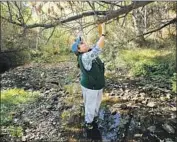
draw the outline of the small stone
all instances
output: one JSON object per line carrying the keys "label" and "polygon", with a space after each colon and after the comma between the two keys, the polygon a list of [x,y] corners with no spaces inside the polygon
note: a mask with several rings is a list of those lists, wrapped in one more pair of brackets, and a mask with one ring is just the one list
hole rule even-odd
{"label": "small stone", "polygon": [[42,110],[41,113],[45,115],[45,116],[49,114],[49,111],[47,110]]}
{"label": "small stone", "polygon": [[146,105],[149,107],[155,107],[156,105],[156,103],[154,102],[150,102]]}
{"label": "small stone", "polygon": [[26,140],[26,136],[22,136],[22,141],[25,142]]}
{"label": "small stone", "polygon": [[166,137],[165,142],[174,142],[172,139],[168,138],[167,139]]}
{"label": "small stone", "polygon": [[150,132],[155,132],[156,128],[156,126],[151,126],[147,128]]}
{"label": "small stone", "polygon": [[136,134],[133,136],[137,138],[138,137],[142,137],[143,134]]}
{"label": "small stone", "polygon": [[171,98],[171,94],[167,93],[169,94],[166,94],[166,98],[169,99]]}
{"label": "small stone", "polygon": [[47,105],[46,109],[52,109],[52,105]]}
{"label": "small stone", "polygon": [[163,130],[165,130],[169,133],[170,133],[174,134],[175,132],[174,128],[168,124],[165,124],[161,126],[165,129]]}
{"label": "small stone", "polygon": [[35,137],[35,135],[33,133],[32,136],[28,139],[34,139]]}
{"label": "small stone", "polygon": [[170,110],[176,112],[177,110],[177,108],[175,107],[171,107]]}
{"label": "small stone", "polygon": [[122,109],[127,109],[127,105],[125,104],[123,104],[119,107]]}
{"label": "small stone", "polygon": [[148,100],[149,99],[144,99],[146,100],[142,101],[142,104],[147,104]]}
{"label": "small stone", "polygon": [[160,99],[161,101],[165,101],[167,99],[163,96],[161,96]]}
{"label": "small stone", "polygon": [[26,133],[30,132],[30,129],[26,129],[25,131]]}

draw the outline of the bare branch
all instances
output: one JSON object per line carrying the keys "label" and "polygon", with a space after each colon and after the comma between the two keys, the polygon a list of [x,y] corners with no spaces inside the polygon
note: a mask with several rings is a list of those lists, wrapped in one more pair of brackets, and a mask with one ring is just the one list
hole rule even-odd
{"label": "bare branch", "polygon": [[127,12],[124,17],[124,19],[122,23],[122,27],[124,25],[126,17],[128,14]]}
{"label": "bare branch", "polygon": [[144,35],[150,34],[151,33],[156,32],[162,29],[167,26],[176,22],[177,22],[177,18],[175,18],[171,20],[162,26],[158,28],[145,33],[141,35],[138,35],[138,37]]}
{"label": "bare branch", "polygon": [[120,9],[114,11],[110,11],[106,16],[107,17],[104,17],[98,21],[101,23],[105,22],[118,16],[123,14],[128,13],[134,9],[137,9],[138,8],[146,5],[153,2],[154,1],[136,1],[131,4],[127,6],[125,6]]}
{"label": "bare branch", "polygon": [[13,19],[12,21],[12,15],[9,2],[7,2],[9,14],[10,16],[10,18],[9,18],[12,23]]}
{"label": "bare branch", "polygon": [[88,3],[89,5],[92,9],[94,13],[97,18],[98,20],[99,18],[100,17],[96,14],[94,5],[90,5],[92,4],[89,2]]}
{"label": "bare branch", "polygon": [[47,40],[46,45],[48,43],[50,39],[53,35],[54,31],[55,31],[56,27],[54,27],[52,32],[48,39]]}
{"label": "bare branch", "polygon": [[101,3],[100,2],[100,1],[95,2],[100,6],[103,7],[107,7],[105,6]]}
{"label": "bare branch", "polygon": [[104,1],[100,1],[103,3],[112,5],[117,6],[121,8],[123,7],[119,5],[114,2]]}
{"label": "bare branch", "polygon": [[173,23],[177,22],[177,18],[175,18],[171,20],[162,26],[160,27],[145,33],[141,34],[142,35],[137,35],[136,37],[129,40],[126,42],[128,43],[134,40],[138,37],[145,35],[152,34],[154,32],[156,32],[171,24],[175,24]]}
{"label": "bare branch", "polygon": [[18,11],[20,17],[17,17],[19,22],[23,24],[24,24],[24,19],[22,15],[21,11],[16,1],[14,2],[16,7],[17,7]]}
{"label": "bare branch", "polygon": [[137,1],[127,6],[123,6],[123,7],[117,10],[112,10],[108,12],[106,11],[90,11],[84,12],[80,14],[69,17],[65,19],[54,19],[57,20],[53,23],[46,23],[48,24],[42,23],[36,23],[29,25],[24,24],[20,24],[14,21],[12,21],[12,22],[8,19],[7,18],[3,17],[3,19],[5,19],[13,24],[27,28],[34,28],[38,27],[51,28],[61,24],[67,23],[73,21],[80,19],[84,17],[92,16],[96,14],[97,15],[102,15],[105,17],[100,18],[92,24],[96,24],[105,22],[115,18],[126,13],[128,13],[134,9],[144,6],[152,2],[150,1],[143,1],[145,2],[141,1],[142,2]]}
{"label": "bare branch", "polygon": [[2,16],[1,17],[1,18],[9,22],[10,23],[14,24],[18,26],[24,27],[25,26],[20,23],[13,21],[10,20],[12,19],[8,19]]}

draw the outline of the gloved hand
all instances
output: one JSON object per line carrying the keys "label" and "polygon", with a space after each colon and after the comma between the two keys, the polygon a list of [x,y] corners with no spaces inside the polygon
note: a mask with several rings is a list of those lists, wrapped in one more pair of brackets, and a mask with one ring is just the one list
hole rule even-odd
{"label": "gloved hand", "polygon": [[105,27],[105,23],[101,23],[103,24],[99,24],[98,27],[99,36],[101,37],[103,33],[105,36],[106,31]]}
{"label": "gloved hand", "polygon": [[105,23],[103,23],[101,24],[102,30],[102,34],[104,34],[105,36],[106,32],[106,28]]}
{"label": "gloved hand", "polygon": [[99,37],[101,37],[102,33],[102,25],[100,24],[99,23],[98,28]]}

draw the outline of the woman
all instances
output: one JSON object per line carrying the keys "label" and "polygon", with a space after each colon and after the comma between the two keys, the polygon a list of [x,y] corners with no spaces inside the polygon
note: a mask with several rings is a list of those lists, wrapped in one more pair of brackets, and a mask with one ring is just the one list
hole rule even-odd
{"label": "woman", "polygon": [[105,32],[105,24],[101,24],[100,26],[99,24],[99,29],[101,29],[101,35],[98,41],[94,47],[93,48],[89,48],[86,44],[86,43],[82,41],[81,37],[78,37],[72,46],[72,50],[76,55],[78,60],[78,64],[81,71],[81,82],[80,80],[81,85],[84,102],[85,110],[85,124],[86,128],[91,129],[93,128],[93,122],[96,122],[98,117],[98,113],[101,102],[103,92],[103,88],[105,84],[104,71],[104,64],[103,64],[98,56],[101,52],[104,46]]}

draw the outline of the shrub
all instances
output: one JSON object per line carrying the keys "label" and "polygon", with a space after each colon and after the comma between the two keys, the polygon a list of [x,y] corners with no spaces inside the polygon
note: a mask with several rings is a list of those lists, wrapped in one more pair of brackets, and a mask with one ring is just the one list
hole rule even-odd
{"label": "shrub", "polygon": [[20,126],[10,126],[9,125],[8,130],[11,136],[16,137],[22,137],[23,135],[23,128]]}
{"label": "shrub", "polygon": [[172,91],[176,93],[177,93],[176,85],[177,85],[176,83],[177,79],[177,74],[175,73],[174,72],[172,79],[171,77],[172,87]]}
{"label": "shrub", "polygon": [[14,88],[13,89],[5,90],[4,89],[1,93],[1,121],[2,119],[1,124],[4,125],[8,125],[11,121],[13,117],[13,115],[17,110],[18,109],[25,106],[23,106],[23,105],[30,102],[35,100],[39,95],[39,92],[29,92],[22,89]]}

